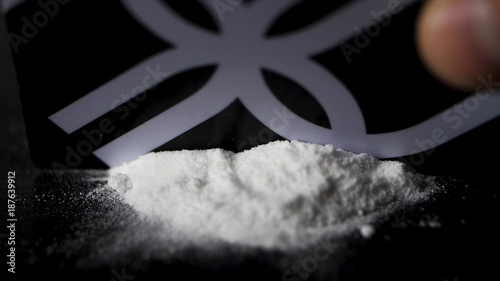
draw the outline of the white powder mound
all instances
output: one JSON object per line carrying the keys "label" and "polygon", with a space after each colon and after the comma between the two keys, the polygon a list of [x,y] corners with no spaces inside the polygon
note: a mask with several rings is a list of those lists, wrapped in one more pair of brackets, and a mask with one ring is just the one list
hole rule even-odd
{"label": "white powder mound", "polygon": [[[151,153],[109,171],[109,185],[123,195],[124,201],[131,205],[142,217],[161,229],[154,235],[163,236],[165,242],[201,246],[219,242],[237,245],[274,249],[302,248],[311,244],[327,234],[346,235],[358,230],[364,238],[371,236],[375,230],[370,224],[383,215],[400,207],[420,202],[428,197],[433,186],[432,179],[409,171],[404,164],[394,161],[382,161],[365,154],[355,154],[336,149],[329,145],[324,146],[293,141],[277,141],[239,153],[234,153],[219,149],[203,150],[189,150]],[[158,241],[162,241],[162,237],[155,237]]]}

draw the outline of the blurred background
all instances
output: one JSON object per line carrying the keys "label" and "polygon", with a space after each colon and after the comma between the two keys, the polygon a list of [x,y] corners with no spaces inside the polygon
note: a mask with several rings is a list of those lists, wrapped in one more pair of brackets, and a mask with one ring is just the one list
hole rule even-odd
{"label": "blurred background", "polygon": [[29,151],[24,122],[21,107],[18,88],[10,45],[8,41],[5,20],[2,12],[0,14],[0,113],[1,115],[0,122],[2,130],[1,134],[0,150],[2,156],[0,160],[2,171],[5,169],[25,169],[33,167],[29,157]]}

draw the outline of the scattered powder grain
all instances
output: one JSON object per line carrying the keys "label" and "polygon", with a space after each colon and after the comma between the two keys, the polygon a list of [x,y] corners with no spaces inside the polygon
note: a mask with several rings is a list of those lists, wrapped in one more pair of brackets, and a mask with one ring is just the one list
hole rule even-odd
{"label": "scattered powder grain", "polygon": [[433,188],[432,178],[411,172],[403,163],[395,161],[382,161],[365,154],[353,154],[333,147],[292,141],[277,141],[239,153],[235,153],[219,149],[174,151],[151,153],[109,171],[108,184],[122,195],[124,201],[132,206],[144,220],[148,221],[160,228],[153,239],[192,246],[205,246],[220,242],[232,245],[256,247],[267,249],[289,249],[306,247],[327,234],[348,235],[357,231],[363,237],[369,238],[376,230],[371,224],[383,215],[403,207],[426,200]]}

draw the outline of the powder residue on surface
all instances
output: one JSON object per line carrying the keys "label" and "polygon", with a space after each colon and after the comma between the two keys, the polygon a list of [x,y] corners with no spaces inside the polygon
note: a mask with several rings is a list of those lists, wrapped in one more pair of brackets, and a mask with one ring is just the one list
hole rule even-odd
{"label": "powder residue on surface", "polygon": [[141,217],[160,228],[155,239],[192,246],[205,246],[214,242],[270,249],[285,249],[306,247],[327,234],[347,235],[356,231],[364,237],[370,237],[375,230],[370,224],[382,215],[402,207],[423,201],[428,197],[433,187],[431,178],[410,171],[403,163],[395,161],[382,161],[365,154],[355,154],[334,148],[330,145],[309,144],[296,141],[277,141],[239,153],[235,153],[219,149],[174,151],[150,153],[123,165],[110,170],[108,184],[122,195],[124,201],[132,206]]}

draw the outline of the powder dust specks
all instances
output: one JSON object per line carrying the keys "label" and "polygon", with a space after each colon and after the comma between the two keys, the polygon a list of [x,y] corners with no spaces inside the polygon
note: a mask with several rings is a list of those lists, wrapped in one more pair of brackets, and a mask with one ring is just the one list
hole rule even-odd
{"label": "powder dust specks", "polygon": [[394,161],[382,161],[365,154],[354,154],[327,146],[291,141],[277,141],[239,153],[234,153],[220,149],[175,151],[151,153],[109,171],[109,185],[120,193],[124,201],[135,209],[141,219],[150,226],[149,232],[139,231],[128,239],[147,240],[149,244],[172,253],[184,247],[190,247],[207,249],[219,244],[273,250],[285,250],[305,248],[313,244],[326,235],[344,236],[357,232],[368,238],[375,232],[372,223],[399,208],[421,202],[428,198],[434,187],[432,178],[411,172],[404,164]]}

